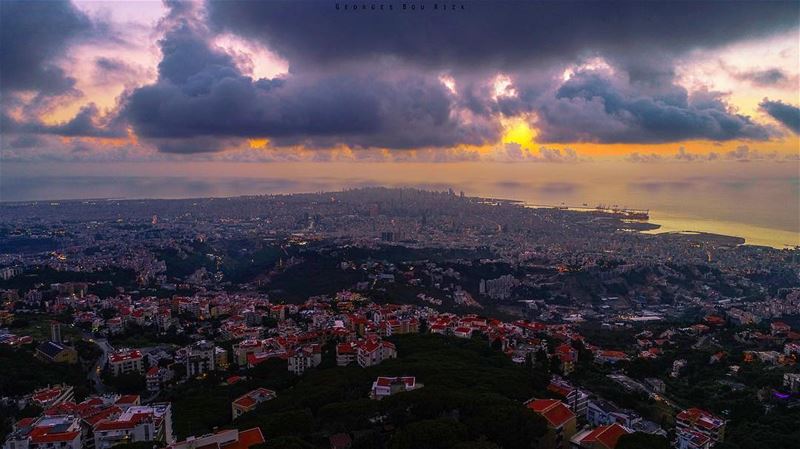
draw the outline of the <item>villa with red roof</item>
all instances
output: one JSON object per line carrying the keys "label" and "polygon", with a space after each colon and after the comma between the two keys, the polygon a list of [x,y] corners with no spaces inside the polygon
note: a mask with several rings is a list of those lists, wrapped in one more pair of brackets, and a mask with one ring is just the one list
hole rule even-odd
{"label": "villa with red roof", "polygon": [[74,389],[72,386],[64,385],[58,385],[49,388],[45,388],[34,391],[30,398],[35,404],[45,409],[58,405],[64,402],[74,401]]}
{"label": "villa with red roof", "polygon": [[82,449],[84,440],[79,417],[72,415],[64,415],[60,416],[42,416],[38,418],[27,418],[19,421],[13,426],[11,434],[7,438],[3,448],[46,449],[56,448],[63,449]]}
{"label": "villa with red roof", "polygon": [[615,449],[619,439],[623,435],[631,433],[634,431],[619,424],[615,423],[614,424],[602,426],[592,429],[588,429],[578,433],[571,440],[573,447],[585,449]]}
{"label": "villa with red roof", "polygon": [[684,430],[677,433],[675,446],[679,449],[710,449],[714,442],[707,436],[699,432],[688,430]]}
{"label": "villa with red roof", "polygon": [[173,375],[173,371],[164,367],[153,366],[146,372],[146,380],[147,390],[151,392],[156,392],[160,390],[164,384],[172,379]]}
{"label": "villa with red roof", "polygon": [[118,376],[122,374],[135,373],[144,374],[143,354],[139,350],[131,349],[121,349],[108,354],[108,366],[114,376]]}
{"label": "villa with red roof", "polygon": [[107,449],[123,442],[142,442],[159,441],[170,445],[174,440],[172,432],[172,415],[170,403],[156,403],[144,406],[139,405],[139,396],[134,395],[130,396],[122,396],[115,404],[123,413],[110,416],[95,423],[93,427],[94,443],[94,449]]}
{"label": "villa with red roof", "polygon": [[256,445],[266,442],[260,428],[255,427],[250,429],[242,431],[235,429],[224,430],[198,437],[190,437],[183,441],[175,443],[166,448],[169,449],[248,449]]}
{"label": "villa with red roof", "polygon": [[337,366],[346,366],[356,361],[357,349],[357,343],[353,342],[347,342],[343,343],[336,344],[336,354]]}
{"label": "villa with red roof", "polygon": [[397,352],[394,344],[390,342],[381,340],[381,338],[373,335],[365,339],[354,342],[349,342],[341,343],[336,346],[336,357],[338,366],[346,366],[356,361],[363,368],[377,365],[385,360],[397,357]]}
{"label": "villa with red roof", "polygon": [[[712,446],[724,439],[724,434],[726,422],[706,411],[698,408],[692,408],[681,411],[675,418],[677,438],[680,445],[682,433],[691,434],[696,433],[708,437]],[[684,439],[688,446],[685,447],[693,447],[689,443],[693,440],[701,440],[693,437]]]}
{"label": "villa with red roof", "polygon": [[415,390],[423,387],[423,384],[417,383],[415,377],[411,376],[406,376],[402,377],[378,377],[372,386],[370,397],[377,400],[402,392]]}
{"label": "villa with red roof", "polygon": [[231,403],[232,413],[232,419],[235,419],[242,415],[255,409],[260,404],[269,400],[273,399],[277,396],[276,392],[265,388],[258,388],[243,395],[236,399]]}
{"label": "villa with red roof", "polygon": [[771,335],[775,336],[788,334],[791,330],[791,327],[786,323],[779,321],[777,321],[770,324]]}
{"label": "villa with red roof", "polygon": [[453,331],[453,335],[460,338],[471,338],[472,336],[473,330],[471,327],[463,326],[459,326]]}
{"label": "villa with red roof", "polygon": [[533,399],[526,403],[527,407],[544,418],[547,422],[548,432],[539,440],[539,447],[545,449],[568,449],[570,440],[575,433],[576,427],[576,416],[565,404],[560,401],[552,399]]}
{"label": "villa with red roof", "polygon": [[597,363],[609,363],[613,364],[621,361],[628,360],[628,356],[624,352],[611,350],[599,350],[594,353],[594,361]]}
{"label": "villa with red roof", "polygon": [[373,337],[361,342],[357,346],[357,361],[362,368],[378,365],[385,360],[397,357],[397,352],[394,344],[387,341],[381,341],[381,339]]}
{"label": "villa with red roof", "polygon": [[585,416],[589,400],[589,395],[588,393],[573,386],[568,382],[562,378],[557,376],[553,376],[549,385],[548,386],[548,391],[556,394],[563,398],[563,402],[578,416]]}
{"label": "villa with red roof", "polygon": [[320,344],[308,344],[288,353],[287,366],[289,371],[298,376],[303,374],[308,369],[318,366],[322,361],[322,348]]}

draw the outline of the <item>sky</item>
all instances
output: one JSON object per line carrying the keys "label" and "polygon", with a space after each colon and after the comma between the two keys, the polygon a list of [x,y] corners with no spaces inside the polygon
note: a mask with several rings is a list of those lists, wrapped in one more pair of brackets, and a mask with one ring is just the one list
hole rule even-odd
{"label": "sky", "polygon": [[800,125],[798,74],[800,5],[796,2],[614,2],[450,2],[450,9],[435,9],[433,1],[414,4],[427,9],[402,10],[403,2],[370,2],[367,10],[344,9],[348,2],[184,2],[178,1],[2,1],[2,156],[5,161],[219,160],[252,161],[300,160],[577,162],[583,159],[617,158],[633,163],[704,160],[797,160]]}

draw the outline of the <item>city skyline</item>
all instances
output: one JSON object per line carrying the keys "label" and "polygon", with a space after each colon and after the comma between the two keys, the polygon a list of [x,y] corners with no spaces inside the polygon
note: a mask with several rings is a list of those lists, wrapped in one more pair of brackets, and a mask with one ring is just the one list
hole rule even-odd
{"label": "city skyline", "polygon": [[113,2],[79,1],[3,2],[2,111],[0,123],[0,201],[52,200],[103,197],[165,198],[305,192],[375,185],[452,188],[480,196],[503,196],[538,203],[616,204],[649,209],[687,229],[734,233],[779,245],[800,232],[800,109],[800,27],[795,2],[670,2],[644,6],[641,2],[407,2],[373,2],[354,8],[349,2]]}

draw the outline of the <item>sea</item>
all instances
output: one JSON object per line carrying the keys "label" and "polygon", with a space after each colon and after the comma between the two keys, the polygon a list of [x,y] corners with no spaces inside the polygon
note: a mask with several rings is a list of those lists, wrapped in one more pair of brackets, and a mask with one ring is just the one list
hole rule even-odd
{"label": "sea", "polygon": [[449,163],[300,162],[290,163],[179,162],[151,163],[7,163],[0,166],[0,202],[111,198],[188,198],[332,191],[370,186],[411,187],[440,190],[452,189],[465,195],[518,200],[528,204],[592,208],[597,206],[644,209],[649,210],[651,223],[660,225],[654,232],[705,232],[742,237],[747,244],[782,248],[800,246],[800,162],[753,161],[749,163],[723,161],[716,163],[674,163],[646,164],[594,162],[578,164],[469,162]]}

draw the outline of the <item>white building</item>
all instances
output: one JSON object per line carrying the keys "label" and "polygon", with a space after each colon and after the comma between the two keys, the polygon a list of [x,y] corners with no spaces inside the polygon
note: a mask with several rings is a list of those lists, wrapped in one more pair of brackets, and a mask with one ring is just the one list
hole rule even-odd
{"label": "white building", "polygon": [[144,374],[144,358],[142,354],[139,350],[131,349],[121,349],[108,354],[108,366],[114,376],[118,376],[122,374],[135,373]]}
{"label": "white building", "polygon": [[302,375],[306,369],[318,366],[322,361],[322,350],[320,344],[310,344],[302,347],[291,353],[288,358],[288,370],[296,375]]}
{"label": "white building", "polygon": [[227,364],[227,353],[224,349],[216,347],[213,342],[202,340],[182,349],[179,355],[182,359],[186,367],[186,373],[188,377],[195,377],[207,372],[214,371],[218,369],[223,368],[222,363]]}
{"label": "white building", "polygon": [[175,441],[172,432],[171,403],[158,403],[146,406],[136,405],[130,406],[115,418],[99,421],[94,427],[94,449],[107,449],[117,444],[155,441],[170,444]]}
{"label": "white building", "polygon": [[84,435],[80,418],[73,415],[62,415],[60,416],[44,416],[37,418],[28,418],[18,421],[13,427],[3,446],[3,449],[83,449]]}
{"label": "white building", "polygon": [[411,376],[406,376],[404,377],[378,377],[372,386],[370,397],[373,399],[379,400],[400,392],[411,391],[423,387],[423,385],[417,383],[415,377]]}
{"label": "white building", "polygon": [[[726,424],[725,420],[719,418],[704,410],[696,408],[691,408],[682,411],[677,415],[675,420],[678,445],[681,449],[712,446],[724,439],[724,435]],[[708,442],[699,436],[708,437]]]}
{"label": "white building", "polygon": [[788,388],[792,392],[796,392],[800,391],[800,373],[785,373],[783,377],[783,385]]}

